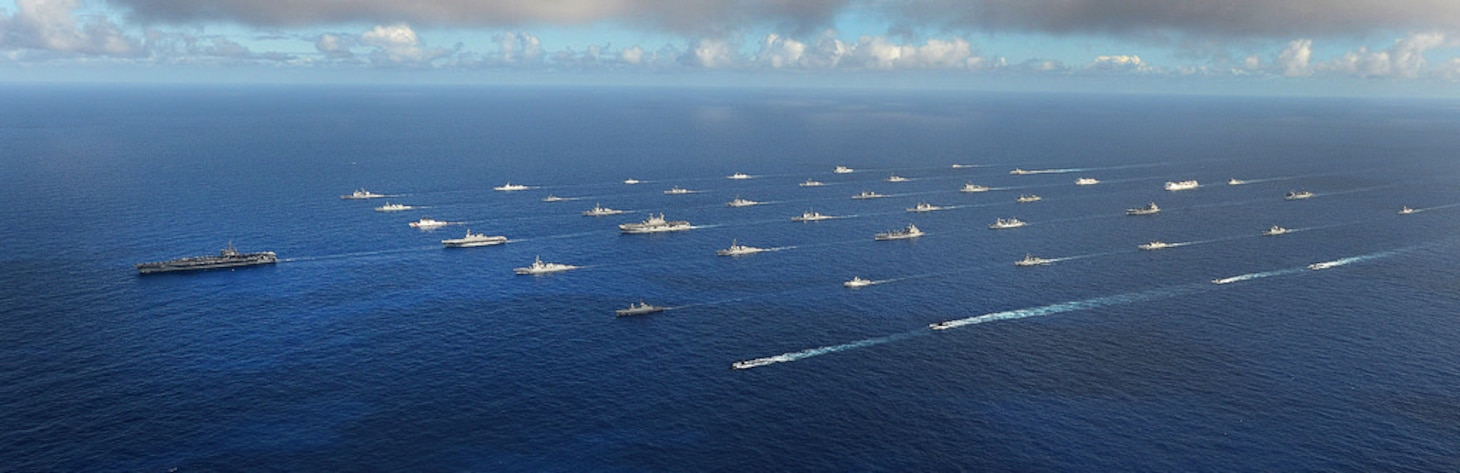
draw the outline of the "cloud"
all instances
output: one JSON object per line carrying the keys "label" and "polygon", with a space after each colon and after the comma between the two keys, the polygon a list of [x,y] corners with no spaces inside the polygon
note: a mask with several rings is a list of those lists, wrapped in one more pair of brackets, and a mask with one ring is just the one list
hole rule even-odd
{"label": "cloud", "polygon": [[[1313,56],[1313,39],[1300,39],[1291,41],[1277,56],[1270,67],[1272,73],[1290,77],[1304,77],[1320,74],[1336,74],[1375,78],[1422,78],[1431,75],[1444,77],[1447,63],[1429,71],[1425,53],[1430,50],[1449,45],[1445,33],[1431,32],[1427,33],[1415,33],[1395,40],[1388,49],[1374,50],[1364,45],[1327,61],[1315,60]],[[1249,69],[1259,69],[1255,66],[1260,63],[1254,56],[1248,59]]]}
{"label": "cloud", "polygon": [[643,63],[645,59],[645,52],[639,45],[633,45],[632,47],[626,48],[619,53],[619,60],[624,63],[633,65],[637,65]]}
{"label": "cloud", "polygon": [[505,63],[539,62],[543,56],[543,49],[540,39],[532,34],[521,32],[508,32],[491,37],[498,47],[497,59]]}
{"label": "cloud", "polygon": [[1242,70],[1251,71],[1260,70],[1263,66],[1261,58],[1256,55],[1248,55],[1243,59],[1242,66]]}
{"label": "cloud", "polygon": [[848,55],[854,62],[867,69],[978,69],[997,65],[997,61],[990,61],[976,54],[970,42],[962,38],[954,38],[950,40],[930,39],[923,44],[899,44],[884,36],[862,36]]}
{"label": "cloud", "polygon": [[1312,53],[1312,39],[1298,39],[1290,42],[1286,48],[1278,55],[1276,62],[1282,75],[1290,77],[1299,77],[1311,75],[1312,71],[1310,64]]}
{"label": "cloud", "polygon": [[230,64],[272,62],[285,62],[297,59],[294,55],[276,52],[256,52],[237,42],[222,36],[149,30],[145,34],[150,56],[144,59],[133,59],[129,62],[146,62],[193,65],[204,64]]}
{"label": "cloud", "polygon": [[768,34],[760,41],[760,50],[748,61],[753,66],[774,69],[860,69],[883,70],[918,69],[986,69],[1004,66],[1003,58],[989,58],[979,55],[970,42],[963,38],[929,39],[921,43],[900,43],[886,36],[863,36],[853,44],[837,39],[835,31],[827,30],[817,36],[814,44],[775,34]]}
{"label": "cloud", "polygon": [[401,23],[430,26],[515,28],[527,25],[580,25],[598,23],[636,26],[697,36],[723,34],[752,24],[800,35],[828,26],[841,14],[874,15],[907,30],[946,29],[982,31],[1022,31],[1061,34],[1154,34],[1173,32],[1212,37],[1309,37],[1351,35],[1388,31],[1455,30],[1460,26],[1460,2],[1449,0],[916,0],[563,0],[541,1],[505,0],[302,0],[280,1],[238,0],[105,0],[144,22],[197,23],[231,22],[266,27],[368,23],[386,24]]}
{"label": "cloud", "polygon": [[450,51],[443,48],[427,48],[410,26],[404,24],[378,25],[360,35],[358,44],[377,48],[371,54],[371,61],[378,65],[423,65],[448,55]]}
{"label": "cloud", "polygon": [[255,57],[253,52],[246,47],[238,43],[222,37],[210,37],[197,42],[191,52],[197,55],[201,55],[225,58],[246,59]]}
{"label": "cloud", "polygon": [[1068,71],[1070,68],[1058,60],[1039,59],[1030,59],[1013,66],[1016,70],[1035,72],[1061,72]]}
{"label": "cloud", "polygon": [[739,65],[742,61],[739,54],[727,39],[703,38],[693,44],[680,59],[681,64],[705,68],[724,68]]}
{"label": "cloud", "polygon": [[1460,57],[1452,57],[1447,61],[1436,67],[1434,73],[1437,78],[1449,81],[1460,81]]}
{"label": "cloud", "polygon": [[837,38],[835,30],[827,30],[816,36],[813,44],[774,33],[766,35],[761,42],[761,49],[753,56],[753,61],[757,66],[778,69],[800,68],[809,69],[824,69],[842,67],[844,61],[855,49],[855,45],[844,42]]}
{"label": "cloud", "polygon": [[358,43],[353,36],[324,33],[319,36],[315,43],[316,50],[324,54],[326,57],[337,60],[350,60],[354,58],[354,53],[349,49],[353,47]]}
{"label": "cloud", "polygon": [[835,15],[851,4],[852,0],[578,0],[533,1],[513,0],[424,0],[402,1],[361,0],[302,0],[280,1],[238,0],[107,0],[110,4],[123,8],[131,15],[143,21],[176,23],[231,22],[259,26],[278,27],[365,22],[372,23],[407,23],[421,25],[465,27],[513,27],[532,24],[573,25],[608,23],[635,25],[682,33],[722,32],[749,23],[769,24],[802,31],[815,26],[828,24]]}
{"label": "cloud", "polygon": [[1102,55],[1096,57],[1093,61],[1086,66],[1086,69],[1094,71],[1117,72],[1143,72],[1151,70],[1149,66],[1143,62],[1141,58],[1137,55]]}
{"label": "cloud", "polygon": [[1370,51],[1365,46],[1349,52],[1334,61],[1323,65],[1324,69],[1365,77],[1392,77],[1413,78],[1420,77],[1425,71],[1428,62],[1423,55],[1425,51],[1445,44],[1445,36],[1440,33],[1418,33],[1396,40],[1389,49],[1380,51]]}
{"label": "cloud", "polygon": [[755,61],[763,65],[777,69],[781,68],[802,66],[801,61],[806,52],[807,47],[805,43],[794,39],[784,37],[773,33],[766,35],[762,42],[761,49],[755,56]]}
{"label": "cloud", "polygon": [[1194,36],[1229,37],[1274,37],[1351,35],[1397,30],[1454,30],[1460,27],[1460,2],[1448,0],[1048,0],[921,0],[913,2],[887,2],[880,6],[886,14],[905,23],[926,27],[957,28],[985,31],[1021,31],[1060,34],[1120,34],[1137,35],[1176,32]]}
{"label": "cloud", "polygon": [[584,51],[578,52],[569,47],[552,54],[552,63],[556,65],[565,66],[578,67],[582,68],[604,65],[615,58],[606,57],[605,52],[609,46],[606,45],[589,45]]}
{"label": "cloud", "polygon": [[121,28],[103,16],[97,15],[84,16],[78,19],[75,13],[78,7],[77,0],[16,0],[17,12],[8,18],[0,11],[0,49],[29,49],[49,52],[129,57],[146,55],[146,49],[140,41],[123,33]]}

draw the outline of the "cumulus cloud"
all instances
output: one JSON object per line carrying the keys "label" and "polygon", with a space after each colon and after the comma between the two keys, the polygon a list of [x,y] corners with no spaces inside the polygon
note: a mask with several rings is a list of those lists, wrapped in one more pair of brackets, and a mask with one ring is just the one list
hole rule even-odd
{"label": "cumulus cloud", "polygon": [[505,63],[538,62],[543,56],[544,51],[540,39],[532,34],[521,32],[507,32],[491,37],[498,47],[497,59]]}
{"label": "cumulus cloud", "polygon": [[11,16],[7,17],[0,11],[0,48],[29,49],[53,52],[115,56],[137,56],[146,54],[145,48],[140,41],[125,34],[119,26],[101,15],[91,15],[78,18],[75,13],[78,7],[77,0],[16,0],[17,11]]}
{"label": "cumulus cloud", "polygon": [[619,60],[624,63],[633,65],[637,65],[643,63],[645,59],[645,52],[639,45],[634,45],[619,52]]}
{"label": "cumulus cloud", "polygon": [[427,48],[410,26],[403,24],[378,25],[360,35],[358,39],[359,44],[376,48],[371,55],[371,61],[378,65],[422,65],[450,54],[449,50],[442,48]]}
{"label": "cumulus cloud", "polygon": [[1390,58],[1395,70],[1405,77],[1414,77],[1424,70],[1427,64],[1424,54],[1426,50],[1442,46],[1447,44],[1445,34],[1436,32],[1412,34],[1408,37],[1398,40],[1390,50]]}
{"label": "cumulus cloud", "polygon": [[[1422,78],[1430,75],[1443,76],[1446,63],[1431,71],[1424,53],[1430,50],[1449,45],[1444,33],[1432,32],[1428,33],[1415,33],[1395,40],[1389,48],[1375,50],[1363,45],[1331,60],[1316,60],[1313,56],[1313,39],[1292,40],[1279,54],[1271,66],[1272,72],[1290,77],[1304,77],[1319,74],[1337,74],[1365,77]],[[1249,58],[1249,64],[1258,64],[1255,58]]]}
{"label": "cumulus cloud", "polygon": [[1143,72],[1151,69],[1138,55],[1102,55],[1097,57],[1085,67],[1093,71],[1120,72]]}
{"label": "cumulus cloud", "polygon": [[693,43],[680,60],[681,64],[706,68],[723,68],[738,65],[742,62],[739,54],[727,39],[703,38]]}
{"label": "cumulus cloud", "polygon": [[753,56],[753,62],[757,65],[774,69],[796,68],[817,69],[836,68],[842,65],[843,60],[853,52],[855,45],[844,42],[837,38],[835,30],[826,30],[817,36],[813,44],[778,34],[768,34],[762,39],[760,50]]}
{"label": "cumulus cloud", "polygon": [[1282,75],[1290,77],[1298,77],[1312,75],[1310,64],[1312,53],[1312,39],[1298,39],[1290,42],[1286,48],[1278,55],[1276,62]]}
{"label": "cumulus cloud", "polygon": [[978,69],[997,65],[997,63],[980,56],[973,49],[971,43],[962,38],[945,39],[930,39],[922,44],[899,44],[886,37],[880,36],[862,36],[852,49],[849,55],[852,60],[869,69],[926,69],[937,68],[960,69]]}
{"label": "cumulus cloud", "polygon": [[776,34],[766,35],[761,41],[759,50],[749,61],[756,66],[778,69],[796,68],[805,69],[862,69],[885,70],[912,69],[985,69],[1005,66],[1003,58],[989,58],[979,55],[971,43],[963,38],[929,39],[922,43],[901,43],[885,36],[864,36],[854,43],[844,42],[836,37],[835,31],[827,30],[819,35],[813,44]]}
{"label": "cumulus cloud", "polygon": [[802,58],[805,54],[807,47],[805,43],[794,39],[784,37],[773,33],[768,35],[762,40],[761,49],[755,56],[756,62],[774,68],[780,68],[800,66]]}

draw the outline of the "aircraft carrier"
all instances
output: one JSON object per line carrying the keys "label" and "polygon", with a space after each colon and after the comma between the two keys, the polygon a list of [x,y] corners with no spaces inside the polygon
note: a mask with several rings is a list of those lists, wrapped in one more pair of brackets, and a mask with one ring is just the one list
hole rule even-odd
{"label": "aircraft carrier", "polygon": [[218,256],[205,256],[189,257],[159,262],[140,263],[135,265],[140,274],[148,274],[168,272],[202,270],[251,266],[277,263],[278,259],[275,253],[270,251],[251,253],[239,253],[230,242],[228,247],[220,251]]}

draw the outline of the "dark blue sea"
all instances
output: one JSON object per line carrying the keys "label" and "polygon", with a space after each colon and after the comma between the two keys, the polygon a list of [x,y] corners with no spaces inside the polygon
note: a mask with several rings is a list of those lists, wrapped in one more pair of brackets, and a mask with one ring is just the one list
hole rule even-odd
{"label": "dark blue sea", "polygon": [[[747,89],[8,86],[0,94],[0,471],[565,471],[1458,471],[1460,457],[1460,101]],[[278,265],[139,277],[132,264],[214,253],[231,242],[241,251],[277,251]],[[661,212],[697,228],[673,234],[621,235],[615,226]],[[445,250],[439,242],[469,230],[511,238],[502,246]],[[538,257],[583,268],[542,277],[513,274]],[[912,241],[874,241],[872,235],[913,223],[927,234]],[[641,300],[671,308],[661,313],[616,319],[614,311]],[[715,256],[732,242],[776,250],[737,258]],[[424,232],[406,224],[426,216],[461,224]],[[631,213],[595,219],[579,213],[599,203]],[[807,209],[845,218],[809,223],[789,220]],[[389,199],[341,200],[357,188],[393,195]],[[374,212],[387,200],[425,208],[397,213]],[[995,218],[1028,221],[1022,229],[989,230]],[[1034,268],[1013,265],[1027,253],[1055,261]],[[1151,217],[1124,214],[1150,201],[1164,209]],[[1166,192],[1162,183],[1191,179],[1197,189]],[[921,201],[948,208],[926,214],[905,211]],[[857,290],[842,287],[854,275],[879,282]],[[741,209],[724,205],[737,196],[766,203]],[[1177,245],[1153,252],[1136,248],[1154,239]],[[850,200],[864,189],[891,195],[879,200]],[[535,187],[518,193],[492,190],[508,182]],[[986,193],[959,193],[965,182],[993,187]],[[1312,199],[1284,201],[1286,192],[1303,188]],[[1020,194],[1040,194],[1040,202],[1015,204]],[[1293,232],[1262,237],[1275,224]],[[675,186],[702,192],[665,196]]]}

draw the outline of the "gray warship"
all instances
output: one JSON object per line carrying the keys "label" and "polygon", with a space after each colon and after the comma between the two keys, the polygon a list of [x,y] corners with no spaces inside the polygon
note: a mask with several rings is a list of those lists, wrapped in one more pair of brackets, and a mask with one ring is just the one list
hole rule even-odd
{"label": "gray warship", "polygon": [[278,259],[275,253],[271,251],[251,253],[239,253],[231,243],[216,256],[204,256],[190,257],[158,262],[139,263],[134,265],[141,275],[168,272],[201,270],[250,266],[276,263]]}

